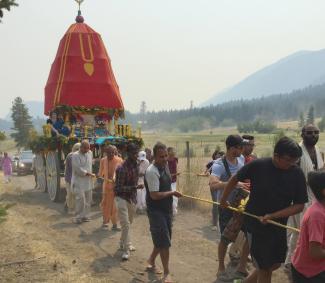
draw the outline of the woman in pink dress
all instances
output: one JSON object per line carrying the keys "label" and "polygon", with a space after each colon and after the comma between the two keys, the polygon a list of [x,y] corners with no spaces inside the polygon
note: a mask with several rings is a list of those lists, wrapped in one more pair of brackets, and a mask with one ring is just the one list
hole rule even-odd
{"label": "woman in pink dress", "polygon": [[2,161],[2,166],[4,174],[5,182],[5,183],[9,183],[11,181],[12,169],[12,161],[11,159],[5,151]]}

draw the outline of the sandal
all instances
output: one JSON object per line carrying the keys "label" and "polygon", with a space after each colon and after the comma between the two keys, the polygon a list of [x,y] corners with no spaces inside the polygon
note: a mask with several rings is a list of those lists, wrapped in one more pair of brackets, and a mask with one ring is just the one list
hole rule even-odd
{"label": "sandal", "polygon": [[222,281],[229,282],[233,280],[233,277],[225,271],[218,273],[217,274],[217,279]]}
{"label": "sandal", "polygon": [[169,274],[166,275],[165,274],[162,280],[162,283],[173,283],[175,282],[171,279]]}
{"label": "sandal", "polygon": [[145,270],[148,272],[150,272],[160,275],[158,274],[162,274],[162,271],[154,265],[148,264]]}
{"label": "sandal", "polygon": [[245,279],[249,274],[248,272],[238,271],[238,270],[234,273],[234,277],[236,277],[233,279]]}

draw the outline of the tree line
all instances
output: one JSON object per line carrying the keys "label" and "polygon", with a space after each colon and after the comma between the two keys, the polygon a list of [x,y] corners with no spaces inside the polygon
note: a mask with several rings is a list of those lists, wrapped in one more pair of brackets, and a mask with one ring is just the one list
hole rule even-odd
{"label": "tree line", "polygon": [[254,123],[260,127],[273,128],[269,125],[278,121],[289,120],[299,120],[300,115],[306,122],[311,108],[315,117],[321,117],[325,116],[325,84],[320,85],[311,86],[285,94],[280,94],[264,97],[246,100],[243,99],[235,101],[227,102],[222,104],[199,108],[193,108],[185,110],[174,110],[154,111],[138,114],[126,113],[126,121],[135,125],[140,121],[143,129],[148,130],[160,129],[169,130],[177,130],[183,132],[194,131],[222,126],[233,126],[240,125],[244,123]]}

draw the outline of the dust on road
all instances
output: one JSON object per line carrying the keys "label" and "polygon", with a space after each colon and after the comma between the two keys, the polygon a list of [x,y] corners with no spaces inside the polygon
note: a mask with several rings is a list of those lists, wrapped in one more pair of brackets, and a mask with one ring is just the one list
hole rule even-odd
{"label": "dust on road", "polygon": [[[137,215],[131,227],[132,241],[137,250],[131,254],[130,260],[126,262],[120,261],[121,253],[118,249],[119,232],[106,231],[101,229],[102,219],[98,207],[93,207],[91,217],[93,221],[79,225],[73,224],[70,217],[63,212],[63,203],[52,203],[46,194],[34,189],[34,184],[32,175],[22,177],[14,177],[11,185],[0,184],[0,202],[12,204],[5,222],[0,224],[0,282],[117,282],[121,283],[152,282],[160,282],[160,278],[153,274],[145,272],[146,260],[151,251],[152,246],[147,217],[143,215]],[[215,277],[217,265],[216,257],[217,251],[217,236],[215,231],[211,231],[209,225],[211,215],[202,215],[197,212],[180,209],[174,224],[170,264],[171,273],[175,282],[198,283],[208,283],[217,282]],[[289,282],[286,276],[281,269],[275,274],[273,282]],[[15,263],[26,259],[26,263]],[[160,267],[160,259],[157,263]],[[4,266],[5,262],[10,264]]]}

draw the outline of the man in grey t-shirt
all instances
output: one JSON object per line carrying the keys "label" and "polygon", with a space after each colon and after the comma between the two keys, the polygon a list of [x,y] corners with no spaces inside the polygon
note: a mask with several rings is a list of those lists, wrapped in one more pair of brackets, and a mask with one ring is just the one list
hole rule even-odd
{"label": "man in grey t-shirt", "polygon": [[167,149],[165,145],[158,142],[153,148],[154,158],[154,162],[147,169],[145,176],[145,185],[147,192],[146,196],[147,210],[152,238],[154,247],[148,261],[148,265],[147,270],[156,271],[155,262],[156,257],[160,254],[161,259],[164,271],[164,275],[163,282],[171,282],[169,271],[169,249],[171,245],[172,223],[172,210],[173,196],[181,198],[182,194],[176,191],[171,191],[171,176],[167,164]]}

